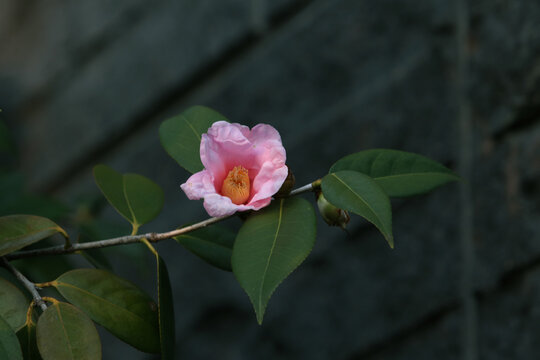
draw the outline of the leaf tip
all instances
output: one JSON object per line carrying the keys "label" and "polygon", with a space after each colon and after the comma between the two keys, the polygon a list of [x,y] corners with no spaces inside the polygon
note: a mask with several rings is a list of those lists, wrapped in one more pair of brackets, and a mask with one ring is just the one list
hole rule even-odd
{"label": "leaf tip", "polygon": [[389,236],[385,236],[386,239],[389,246],[393,251],[394,247],[394,239],[392,234],[387,235]]}
{"label": "leaf tip", "polygon": [[103,168],[107,168],[107,166],[103,164],[99,164],[95,165],[92,169],[92,172],[95,178],[96,175],[96,172]]}
{"label": "leaf tip", "polygon": [[259,326],[262,326],[264,314],[264,309],[262,313],[257,312],[256,316],[257,318],[257,322]]}

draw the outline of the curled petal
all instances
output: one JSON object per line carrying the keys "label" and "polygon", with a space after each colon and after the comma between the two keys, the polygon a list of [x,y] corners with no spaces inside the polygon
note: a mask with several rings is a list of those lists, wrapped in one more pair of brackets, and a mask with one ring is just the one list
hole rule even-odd
{"label": "curled petal", "polygon": [[213,139],[211,140],[221,143],[230,142],[239,145],[249,144],[248,136],[250,135],[249,127],[235,123],[231,124],[225,121],[218,121],[213,124],[208,130],[207,135]]}
{"label": "curled petal", "polygon": [[281,146],[282,140],[281,142],[281,137],[277,130],[271,126],[267,124],[259,124],[252,128],[250,135],[250,141],[256,145],[271,141],[279,143]]}
{"label": "curled petal", "polygon": [[249,203],[256,202],[263,199],[270,199],[273,195],[279,191],[288,174],[288,168],[284,165],[276,167],[272,161],[266,161],[263,165],[257,176],[255,178],[253,182],[253,196]]}
{"label": "curled petal", "polygon": [[217,217],[225,216],[230,215],[242,209],[246,206],[242,205],[237,205],[233,204],[231,200],[227,197],[215,193],[207,195],[204,199],[204,207],[210,216]]}
{"label": "curled petal", "polygon": [[187,197],[191,200],[197,200],[203,198],[208,194],[215,193],[216,191],[211,174],[207,170],[203,170],[199,172],[192,175],[185,183],[181,185],[181,189],[186,193]]}

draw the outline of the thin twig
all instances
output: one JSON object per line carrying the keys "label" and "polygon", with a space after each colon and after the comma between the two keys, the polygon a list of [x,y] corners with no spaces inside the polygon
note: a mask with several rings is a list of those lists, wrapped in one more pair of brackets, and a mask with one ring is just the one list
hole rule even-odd
{"label": "thin twig", "polygon": [[223,220],[230,216],[226,216],[224,217],[219,217],[211,218],[189,226],[163,233],[151,233],[136,235],[131,235],[91,242],[73,244],[67,248],[63,245],[59,245],[46,248],[22,251],[6,255],[7,259],[12,260],[36,256],[68,254],[84,250],[94,249],[112,246],[134,243],[140,242],[143,238],[147,238],[150,242],[156,242],[174,237],[188,232],[193,231]]}
{"label": "thin twig", "polygon": [[14,267],[3,257],[1,259],[4,266],[16,276],[16,277],[32,295],[34,302],[37,305],[44,311],[47,309],[47,306],[37,291],[36,286]]}
{"label": "thin twig", "polygon": [[311,183],[291,191],[288,195],[289,196],[293,196],[306,192],[311,191],[313,190],[313,186]]}
{"label": "thin twig", "polygon": [[[199,229],[226,219],[233,215],[210,218],[195,224],[167,232],[161,233],[149,233],[137,235],[130,235],[109,239],[83,243],[72,244],[67,247],[63,245],[54,246],[46,248],[22,251],[17,252],[6,255],[5,258],[9,260],[13,260],[30,257],[46,255],[52,255],[69,254],[79,251],[140,242],[144,238],[151,242],[156,242],[167,239]],[[313,184],[309,184],[292,191],[288,196],[294,196],[309,191],[313,191],[314,187]]]}

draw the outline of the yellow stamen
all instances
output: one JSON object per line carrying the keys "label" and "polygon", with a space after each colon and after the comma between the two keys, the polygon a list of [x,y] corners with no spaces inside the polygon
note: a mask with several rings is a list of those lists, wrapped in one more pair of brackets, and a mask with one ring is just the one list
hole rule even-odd
{"label": "yellow stamen", "polygon": [[223,183],[221,191],[222,195],[230,198],[233,203],[237,205],[244,204],[248,199],[250,195],[250,181],[248,175],[248,170],[241,166],[235,166],[228,174]]}

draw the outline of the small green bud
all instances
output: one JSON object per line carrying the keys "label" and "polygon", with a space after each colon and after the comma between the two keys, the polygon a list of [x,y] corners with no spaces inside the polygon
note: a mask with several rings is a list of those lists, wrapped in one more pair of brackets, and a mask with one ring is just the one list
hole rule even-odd
{"label": "small green bud", "polygon": [[317,198],[317,205],[320,213],[322,217],[327,224],[331,226],[338,226],[345,230],[347,225],[350,220],[350,217],[347,211],[340,209],[336,207],[326,200],[321,191],[316,194]]}

